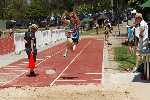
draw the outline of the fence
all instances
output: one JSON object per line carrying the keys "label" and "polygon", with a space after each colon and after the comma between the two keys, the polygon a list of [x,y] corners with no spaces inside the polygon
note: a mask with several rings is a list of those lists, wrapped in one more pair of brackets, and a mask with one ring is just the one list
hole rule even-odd
{"label": "fence", "polygon": [[[15,52],[16,54],[20,54],[25,48],[24,38],[25,32],[21,32],[23,33],[14,33],[14,36],[12,37],[8,36],[4,38],[0,38],[0,55],[7,54],[12,53],[10,52]],[[49,45],[53,44],[57,41],[64,40],[66,39],[64,30],[62,29],[56,29],[54,30],[50,30],[38,31],[35,33],[36,37],[37,45],[37,49],[42,48],[40,47],[44,47],[44,46],[49,44]]]}
{"label": "fence", "polygon": [[[56,29],[54,30],[50,30],[38,31],[35,33],[36,37],[37,45],[37,49],[40,49],[38,48],[43,47],[48,44],[53,44],[57,41],[64,40],[66,39],[65,33],[63,29]],[[14,36],[15,53],[18,54],[22,53],[20,52],[23,51],[25,48],[24,37],[25,33],[15,33]]]}

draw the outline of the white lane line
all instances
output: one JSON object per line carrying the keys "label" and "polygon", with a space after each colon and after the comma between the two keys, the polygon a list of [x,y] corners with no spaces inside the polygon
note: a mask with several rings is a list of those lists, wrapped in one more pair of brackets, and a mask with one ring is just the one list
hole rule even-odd
{"label": "white lane line", "polygon": [[2,68],[4,69],[7,68],[5,69],[10,68],[10,69],[13,68],[11,69],[17,68],[21,68],[19,69],[23,68],[27,68],[26,67],[20,66],[7,66]]}
{"label": "white lane line", "polygon": [[35,59],[38,61],[39,61],[44,59]]}
{"label": "white lane line", "polygon": [[65,68],[56,78],[57,79],[53,79],[55,80],[49,85],[52,86],[53,86],[56,80],[58,80],[60,77],[69,67],[76,59],[77,58],[81,55],[81,54],[88,46],[91,42],[92,41],[89,41],[86,46],[83,47],[83,48],[74,58]]}
{"label": "white lane line", "polygon": [[68,81],[73,82],[80,82],[84,81],[84,82],[88,80],[57,80],[55,81],[62,82],[70,82]]}
{"label": "white lane line", "polygon": [[20,66],[23,65],[23,66],[27,64],[16,64]]}
{"label": "white lane line", "polygon": [[45,57],[51,58],[53,56],[47,56]]}
{"label": "white lane line", "polygon": [[13,70],[11,71],[18,71],[23,72],[27,72],[29,70],[18,69]]}
{"label": "white lane line", "polygon": [[9,73],[0,73],[0,75],[18,75],[15,73],[11,73],[7,72]]}
{"label": "white lane line", "polygon": [[[5,66],[8,67],[20,67],[18,66]],[[4,68],[4,67],[3,66],[3,68]]]}
{"label": "white lane line", "polygon": [[101,75],[103,73],[86,73],[84,74],[93,75]]}
{"label": "white lane line", "polygon": [[24,64],[28,64],[30,62],[23,62]]}
{"label": "white lane line", "polygon": [[94,80],[101,81],[103,79],[91,79]]}
{"label": "white lane line", "polygon": [[20,69],[23,68],[21,69],[25,68],[24,69],[27,67],[23,66],[15,66],[11,67],[9,66],[5,66],[7,67],[3,67],[3,69],[8,69],[6,68],[15,69],[15,68],[18,69],[16,68]]}
{"label": "white lane line", "polygon": [[54,54],[50,55],[52,56],[45,59],[37,64],[36,65],[36,66],[40,65],[40,64],[54,56],[55,56],[60,53],[64,50],[65,50],[65,48],[59,51]]}
{"label": "white lane line", "polygon": [[12,68],[14,67],[8,67],[10,68],[6,67],[2,69],[6,69],[10,70],[8,69],[12,70],[16,70],[14,69],[19,70],[25,70],[27,68],[16,68],[18,67],[14,68],[16,67]]}
{"label": "white lane line", "polygon": [[[109,65],[108,63],[110,62],[106,60],[108,60],[108,52],[108,51],[106,50],[104,49],[106,49],[104,39],[103,42],[103,53],[102,66],[98,68],[101,68],[102,69],[102,73],[104,73],[104,69],[108,64]],[[102,74],[102,78],[101,83],[104,84],[104,74]],[[107,54],[106,52],[104,52],[107,51]],[[107,64],[106,66],[106,62]]]}
{"label": "white lane line", "polygon": [[[25,74],[28,70],[25,70],[25,71],[16,77],[11,80],[6,82],[2,85],[0,86],[4,86],[13,81],[17,79],[21,76]],[[63,49],[58,51],[54,54],[51,56],[55,56],[64,50],[65,50],[65,48]],[[50,58],[45,58],[47,59],[44,59],[40,62],[37,64],[35,65],[37,66],[44,62],[45,61],[49,59]],[[24,71],[22,70],[15,70],[16,71]],[[14,71],[14,70],[13,70],[13,71]]]}

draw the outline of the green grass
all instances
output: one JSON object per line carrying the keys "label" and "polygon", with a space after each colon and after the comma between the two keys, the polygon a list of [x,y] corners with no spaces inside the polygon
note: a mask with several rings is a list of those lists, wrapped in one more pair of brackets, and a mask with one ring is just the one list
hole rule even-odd
{"label": "green grass", "polygon": [[[80,30],[81,35],[84,35],[82,36],[87,35],[96,35],[96,29],[89,29],[91,30],[83,31],[82,34]],[[104,29],[103,31],[103,28],[99,28],[99,34],[103,33]]]}
{"label": "green grass", "polygon": [[137,55],[133,54],[132,55],[128,53],[128,46],[121,46],[123,47],[118,47],[114,48],[115,58],[115,59],[119,64],[119,69],[124,69],[125,70],[126,69],[135,67],[136,61],[136,56]]}
{"label": "green grass", "polygon": [[96,34],[96,30],[95,29],[91,29],[89,30],[80,32],[82,36],[83,35],[90,35],[93,34],[91,33]]}

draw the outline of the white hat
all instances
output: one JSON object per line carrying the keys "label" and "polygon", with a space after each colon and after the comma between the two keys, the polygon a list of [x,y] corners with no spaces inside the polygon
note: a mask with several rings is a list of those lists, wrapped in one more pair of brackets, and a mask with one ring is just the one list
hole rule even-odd
{"label": "white hat", "polygon": [[36,29],[38,29],[38,26],[36,24],[32,24],[31,27],[31,28]]}
{"label": "white hat", "polygon": [[136,13],[135,17],[137,18],[141,18],[142,19],[143,18],[141,13]]}

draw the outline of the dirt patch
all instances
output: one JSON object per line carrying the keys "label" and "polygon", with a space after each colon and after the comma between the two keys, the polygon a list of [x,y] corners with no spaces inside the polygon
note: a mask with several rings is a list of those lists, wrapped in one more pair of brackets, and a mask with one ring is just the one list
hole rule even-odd
{"label": "dirt patch", "polygon": [[45,71],[46,75],[51,75],[56,74],[56,70],[54,69],[48,69]]}
{"label": "dirt patch", "polygon": [[138,100],[136,99],[132,99],[135,98],[130,95],[130,91],[127,90],[127,88],[121,89],[123,88],[117,87],[113,88],[113,89],[109,87],[110,88],[105,88],[101,86],[90,85],[84,86],[77,86],[71,85],[73,86],[61,86],[45,87],[39,88],[41,87],[33,88],[29,87],[17,88],[12,88],[0,90],[0,99],[3,100]]}

